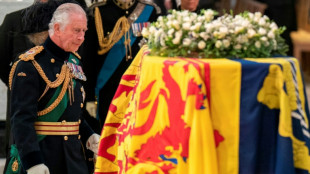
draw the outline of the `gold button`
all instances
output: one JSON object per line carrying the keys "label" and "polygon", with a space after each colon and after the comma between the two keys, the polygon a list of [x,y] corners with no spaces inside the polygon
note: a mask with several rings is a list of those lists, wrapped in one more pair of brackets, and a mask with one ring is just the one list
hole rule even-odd
{"label": "gold button", "polygon": [[110,33],[111,32],[107,32],[108,36]]}
{"label": "gold button", "polygon": [[78,139],[82,138],[81,137],[81,135],[78,135]]}
{"label": "gold button", "polygon": [[64,136],[64,140],[67,141],[68,140],[68,136]]}
{"label": "gold button", "polygon": [[60,123],[65,124],[66,122],[66,120],[64,120]]}
{"label": "gold button", "polygon": [[59,77],[59,73],[58,74],[57,72],[56,77]]}
{"label": "gold button", "polygon": [[80,106],[81,106],[81,107],[82,109],[84,105],[83,104],[82,102]]}
{"label": "gold button", "polygon": [[55,59],[53,58],[52,57],[50,61],[52,62],[50,63],[55,63]]}

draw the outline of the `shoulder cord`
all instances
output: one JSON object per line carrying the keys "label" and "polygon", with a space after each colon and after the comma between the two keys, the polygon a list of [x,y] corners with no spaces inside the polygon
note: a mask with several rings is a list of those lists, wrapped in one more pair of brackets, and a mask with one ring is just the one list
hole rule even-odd
{"label": "shoulder cord", "polygon": [[98,7],[95,7],[95,17],[94,15],[95,20],[95,24],[98,38],[100,49],[99,49],[97,54],[102,55],[109,51],[114,45],[116,43],[121,39],[124,34],[125,34],[125,40],[124,44],[126,49],[126,59],[131,59],[130,31],[129,33],[130,26],[137,18],[141,13],[143,10],[145,6],[145,4],[139,3],[138,4],[134,10],[127,19],[125,16],[119,18],[114,27],[112,32],[106,38],[104,35],[104,31],[102,25],[102,20],[100,12]]}
{"label": "shoulder cord", "polygon": [[[64,64],[61,69],[61,72],[59,76],[55,81],[51,82],[47,77],[40,65],[34,60],[32,60],[32,62],[35,67],[40,75],[46,83],[47,85],[43,93],[40,97],[38,101],[45,95],[49,88],[55,88],[63,84],[62,88],[60,93],[54,102],[48,107],[43,110],[38,112],[38,116],[41,116],[46,114],[50,112],[56,107],[57,107],[60,102],[63,98],[68,88],[69,84],[72,78],[72,74],[68,66]],[[12,85],[12,81],[14,73],[16,69],[17,64],[21,61],[19,59],[18,61],[14,63],[10,72],[9,77],[9,85],[11,91]]]}

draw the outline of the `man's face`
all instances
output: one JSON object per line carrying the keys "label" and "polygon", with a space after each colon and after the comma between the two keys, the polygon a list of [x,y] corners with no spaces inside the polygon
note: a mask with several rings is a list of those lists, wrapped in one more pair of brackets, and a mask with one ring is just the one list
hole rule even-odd
{"label": "man's face", "polygon": [[195,11],[198,5],[199,1],[200,0],[181,0],[181,9],[184,10]]}
{"label": "man's face", "polygon": [[75,14],[75,13],[70,15],[69,20],[70,20],[63,30],[59,30],[59,34],[58,34],[60,42],[59,45],[62,49],[68,52],[73,52],[77,51],[80,46],[83,42],[84,40],[84,36],[87,29],[87,18],[82,14]]}

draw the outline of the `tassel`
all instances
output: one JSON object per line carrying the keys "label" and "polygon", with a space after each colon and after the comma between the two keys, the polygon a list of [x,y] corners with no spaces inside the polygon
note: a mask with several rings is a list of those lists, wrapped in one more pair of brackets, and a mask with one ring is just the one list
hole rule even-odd
{"label": "tassel", "polygon": [[18,152],[18,151],[15,144],[13,144],[12,146],[11,144],[10,157],[11,158],[6,171],[5,174],[15,174],[19,173],[21,162],[20,163],[20,158]]}

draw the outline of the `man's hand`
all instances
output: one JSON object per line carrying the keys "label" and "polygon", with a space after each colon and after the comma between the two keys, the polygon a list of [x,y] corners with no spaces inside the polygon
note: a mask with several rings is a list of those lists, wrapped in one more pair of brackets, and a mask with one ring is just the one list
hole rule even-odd
{"label": "man's hand", "polygon": [[92,151],[93,153],[94,151],[94,155],[97,155],[98,153],[98,148],[100,137],[100,135],[94,133],[94,134],[91,135],[88,139],[86,144],[86,148]]}
{"label": "man's hand", "polygon": [[50,174],[48,167],[44,164],[40,164],[36,165],[32,167],[27,170],[27,174]]}

